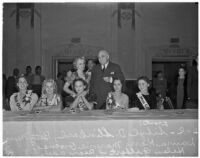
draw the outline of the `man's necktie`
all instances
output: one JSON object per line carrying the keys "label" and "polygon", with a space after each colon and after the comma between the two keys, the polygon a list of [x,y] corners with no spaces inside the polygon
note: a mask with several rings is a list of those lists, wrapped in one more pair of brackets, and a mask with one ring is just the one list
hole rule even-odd
{"label": "man's necktie", "polygon": [[105,66],[103,66],[102,71],[103,73],[105,69]]}

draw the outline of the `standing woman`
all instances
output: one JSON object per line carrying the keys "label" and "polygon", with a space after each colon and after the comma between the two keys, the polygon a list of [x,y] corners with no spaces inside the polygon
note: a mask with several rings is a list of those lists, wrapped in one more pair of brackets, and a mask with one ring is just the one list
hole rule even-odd
{"label": "standing woman", "polygon": [[[74,64],[76,71],[74,72],[69,71],[67,74],[68,74],[66,80],[65,84],[63,88],[64,91],[71,96],[75,97],[76,95],[76,93],[72,90],[73,88],[73,81],[76,79],[81,78],[87,82],[88,84],[90,81],[90,76],[88,75],[84,72],[85,68],[85,58],[83,57],[79,57],[74,60]],[[71,85],[71,90],[70,88]]]}
{"label": "standing woman", "polygon": [[19,92],[15,93],[12,94],[10,98],[10,105],[11,111],[31,111],[33,107],[34,107],[38,100],[38,96],[34,93],[33,94],[32,90],[27,90],[28,84],[26,78],[23,76],[19,77],[19,78],[17,82],[17,86],[19,90]]}
{"label": "standing woman", "polygon": [[178,76],[176,80],[176,88],[177,86],[176,90],[177,94],[176,92],[177,109],[180,109],[185,108],[185,103],[187,99],[187,81],[186,72],[185,68],[181,66],[180,68],[179,66],[178,72]]}

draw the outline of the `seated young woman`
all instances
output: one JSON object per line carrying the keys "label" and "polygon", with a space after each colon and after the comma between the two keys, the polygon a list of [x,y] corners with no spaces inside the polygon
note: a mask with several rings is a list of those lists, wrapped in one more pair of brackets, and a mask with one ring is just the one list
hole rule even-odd
{"label": "seated young woman", "polygon": [[[112,108],[115,109],[127,109],[129,105],[129,99],[128,95],[127,95],[124,93],[122,93],[122,81],[118,78],[114,78],[113,81],[113,87],[114,91],[113,92],[109,92],[108,94],[107,101],[108,103],[109,101],[109,99],[113,99],[114,100],[110,102],[113,102],[113,104]],[[107,102],[106,106],[106,109],[109,109],[109,106]]]}
{"label": "seated young woman", "polygon": [[139,90],[138,94],[137,92],[136,94],[133,100],[134,100],[134,105],[140,109],[146,109],[144,110],[152,109],[156,109],[157,107],[156,96],[152,94],[150,94],[149,89],[150,85],[150,81],[147,76],[142,76],[137,79],[137,83]]}
{"label": "seated young woman", "polygon": [[23,76],[19,77],[19,78],[17,82],[17,86],[19,90],[19,92],[15,93],[12,94],[10,98],[10,105],[11,111],[31,111],[37,102],[38,101],[38,97],[34,92],[33,94],[32,90],[27,90],[28,84],[28,83],[25,77]]}
{"label": "seated young woman", "polygon": [[57,87],[56,82],[52,79],[48,79],[44,81],[42,87],[42,94],[38,102],[36,107],[34,107],[34,110],[38,110],[51,111],[61,111],[63,107],[62,106],[62,102],[61,97],[57,92]]}
{"label": "seated young woman", "polygon": [[80,78],[78,78],[73,81],[73,83],[74,91],[76,95],[74,96],[76,97],[70,96],[66,99],[68,100],[66,100],[69,105],[70,109],[76,109],[76,108],[80,110],[80,111],[89,110],[93,109],[94,105],[95,103],[96,105],[96,95],[92,94],[89,94],[87,88],[88,87],[87,83],[84,79]]}

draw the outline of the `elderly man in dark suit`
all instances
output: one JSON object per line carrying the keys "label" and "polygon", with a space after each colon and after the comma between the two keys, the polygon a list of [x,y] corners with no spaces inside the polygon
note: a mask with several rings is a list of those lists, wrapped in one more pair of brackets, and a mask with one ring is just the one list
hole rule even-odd
{"label": "elderly man in dark suit", "polygon": [[124,82],[124,76],[121,70],[119,65],[116,64],[109,61],[109,53],[105,50],[100,50],[98,54],[98,59],[100,64],[97,65],[93,68],[92,73],[90,84],[90,91],[91,93],[95,93],[97,97],[97,105],[93,108],[98,109],[105,109],[106,107],[106,100],[108,93],[112,91],[112,86],[113,88],[112,81],[113,83],[113,78],[118,78]]}

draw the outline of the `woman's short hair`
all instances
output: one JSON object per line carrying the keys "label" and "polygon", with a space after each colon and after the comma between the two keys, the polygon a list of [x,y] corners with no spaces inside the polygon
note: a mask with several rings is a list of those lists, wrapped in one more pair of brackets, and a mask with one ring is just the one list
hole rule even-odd
{"label": "woman's short hair", "polygon": [[150,85],[151,83],[148,77],[146,76],[142,76],[138,78],[137,81],[137,85],[139,81],[139,80],[143,80]]}
{"label": "woman's short hair", "polygon": [[82,57],[78,57],[74,59],[73,64],[74,68],[77,69],[77,61],[79,60],[83,60],[85,64],[86,62],[86,60],[84,56]]}
{"label": "woman's short hair", "polygon": [[112,87],[113,92],[114,90],[114,83],[117,79],[118,80],[120,81],[122,85],[122,89],[121,89],[123,92],[123,82],[120,78],[116,77],[113,78]]}
{"label": "woman's short hair", "polygon": [[53,93],[56,94],[57,94],[57,86],[56,82],[52,79],[48,79],[44,80],[44,81],[42,85],[42,94],[46,95],[47,91],[46,93],[46,84],[48,83],[52,83],[53,87]]}
{"label": "woman's short hair", "polygon": [[85,90],[87,90],[88,86],[87,82],[83,79],[81,78],[76,78],[73,82],[73,89],[75,92],[75,83],[78,81],[82,82],[85,87],[84,91]]}

